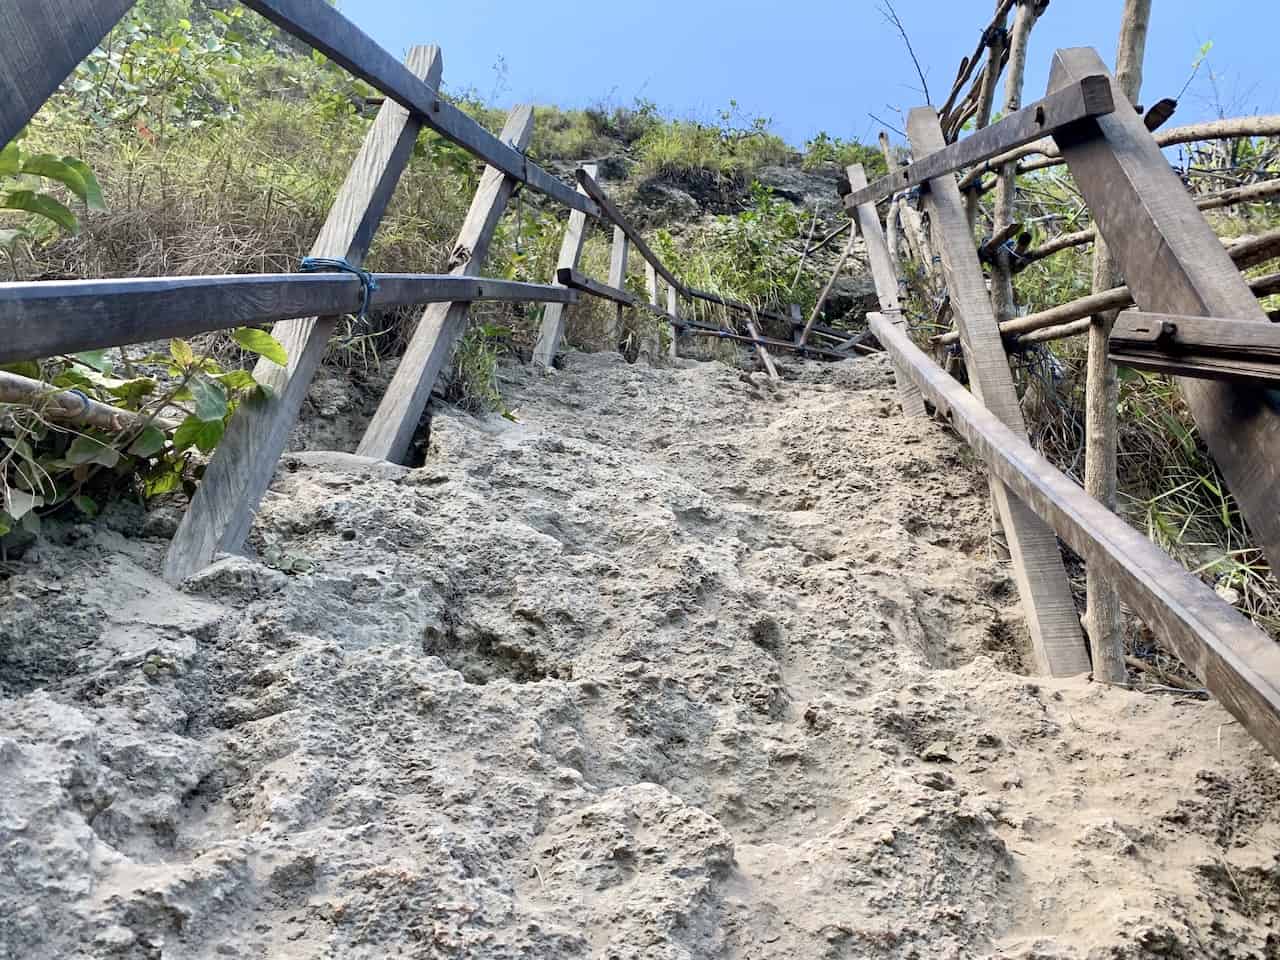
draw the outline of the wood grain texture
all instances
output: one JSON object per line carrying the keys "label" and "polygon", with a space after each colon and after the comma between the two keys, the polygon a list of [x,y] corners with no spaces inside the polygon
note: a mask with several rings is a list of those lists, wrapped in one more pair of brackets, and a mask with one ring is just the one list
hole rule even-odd
{"label": "wood grain texture", "polygon": [[[891,256],[874,202],[869,201],[854,208],[852,215],[863,238],[874,281],[881,312],[892,321],[906,327],[906,322],[899,299],[901,280],[897,263]],[[911,379],[895,367],[895,375],[899,398],[904,415],[911,417],[927,416],[927,412],[922,397]],[[866,184],[865,170],[860,163],[847,167],[846,174],[855,191]]]}
{"label": "wood grain texture", "polygon": [[[566,321],[565,308],[558,305],[551,305],[545,310],[539,340],[534,348],[533,361],[547,370],[551,367],[562,344]],[[567,268],[576,270],[580,260],[585,239],[587,224],[586,214],[574,209],[570,214],[562,242],[557,269]],[[594,179],[597,171],[596,165],[590,164],[583,168],[590,178]]]}
{"label": "wood grain texture", "polygon": [[877,314],[869,322],[888,351],[894,355],[938,409],[950,414],[952,424],[1005,485],[1057,531],[1066,543],[1089,564],[1105,570],[1125,600],[1259,742],[1274,756],[1280,758],[1280,647],[1139,532],[1094,500],[932,362],[896,326]]}
{"label": "wood grain texture", "polygon": [[1280,324],[1202,316],[1125,311],[1118,316],[1111,341],[1120,348],[1163,344],[1167,352],[1174,354],[1185,352],[1243,356],[1250,358],[1280,360]]}
{"label": "wood grain texture", "polygon": [[247,5],[284,30],[307,43],[356,76],[363,79],[412,112],[416,120],[511,177],[562,204],[598,219],[602,214],[595,203],[528,160],[524,153],[507,145],[457,107],[440,98],[437,83],[423,82],[325,0],[242,0]]}
{"label": "wood grain texture", "polygon": [[[420,319],[404,355],[358,447],[358,455],[400,463],[407,462],[415,434],[436,383],[466,328],[470,309],[467,303],[438,303],[428,308]],[[492,240],[518,181],[490,165],[485,169],[452,253],[453,275],[476,278],[483,270]],[[525,104],[512,110],[501,134],[501,141],[522,152],[531,140],[534,126],[534,108]]]}
{"label": "wood grain texture", "polygon": [[777,381],[781,379],[780,375],[772,356],[765,342],[761,336],[753,317],[748,317],[745,321],[745,325],[751,338],[754,342],[754,347],[761,362],[770,379]]}
{"label": "wood grain texture", "polygon": [[7,145],[24,127],[81,62],[89,56],[106,35],[134,6],[133,0],[4,0],[0,4],[0,147]]}
{"label": "wood grain texture", "polygon": [[667,285],[667,311],[672,324],[671,337],[668,348],[668,355],[672,360],[679,357],[679,341],[683,331],[680,315],[679,297],[680,293],[675,286]]}
{"label": "wood grain texture", "polygon": [[[287,348],[289,363],[286,369],[263,361],[254,375],[272,389],[273,399],[261,405],[241,407],[231,421],[168,551],[163,574],[171,582],[179,582],[212,562],[219,553],[240,551],[293,427],[338,319],[331,316],[308,318],[275,325],[273,333]],[[345,258],[354,265],[361,265],[401,175],[409,161],[422,124],[397,102],[387,100],[370,130],[312,250],[314,256]],[[417,47],[409,52],[408,74],[435,89],[439,82],[443,64],[437,47]]]}
{"label": "wood grain texture", "polygon": [[[99,281],[55,281],[0,284],[0,363],[46,358],[51,356],[267,323],[324,313],[337,315],[359,312],[363,299],[362,283],[351,275],[334,273],[124,279]],[[368,300],[373,310],[444,301],[503,301],[574,302],[565,290],[548,286],[442,275],[373,275],[378,287]]]}
{"label": "wood grain texture", "polygon": [[[926,200],[962,342],[973,392],[982,404],[1019,436],[1026,438],[1025,424],[1007,358],[988,294],[962,199],[953,174],[929,181]],[[1059,548],[1052,531],[1000,483],[992,483],[993,493],[1012,555],[1014,571],[1039,665],[1043,671],[1055,676],[1070,676],[1089,672],[1090,663]],[[908,128],[913,150],[923,155],[941,149],[945,141],[937,115],[931,108],[919,108],[909,113]]]}
{"label": "wood grain texture", "polygon": [[[1136,112],[1125,109],[1058,131],[1056,140],[1110,250],[1126,276],[1134,300],[1144,311],[1228,317],[1264,323],[1269,321],[1244,280]],[[1221,469],[1273,571],[1280,569],[1280,413],[1258,387],[1187,378],[1178,384],[1210,450]],[[1084,76],[1106,73],[1098,54],[1087,47],[1057,51],[1051,72],[1050,89],[1063,88]]]}
{"label": "wood grain texture", "polygon": [[1070,88],[1058,91],[1038,103],[1008,115],[1003,119],[954,144],[944,146],[906,166],[883,177],[866,187],[855,189],[844,198],[845,208],[850,211],[867,202],[875,203],[895,193],[974,165],[1014,148],[1041,138],[1047,133],[1062,126],[1111,112],[1113,108],[1109,86],[1103,77],[1091,77]]}

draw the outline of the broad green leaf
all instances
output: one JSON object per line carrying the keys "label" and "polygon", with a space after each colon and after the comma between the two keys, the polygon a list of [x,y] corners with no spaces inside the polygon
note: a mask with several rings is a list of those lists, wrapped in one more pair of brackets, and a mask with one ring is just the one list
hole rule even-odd
{"label": "broad green leaf", "polygon": [[107,359],[108,349],[101,349],[74,354],[75,359],[103,374],[110,375],[113,371],[113,366]]}
{"label": "broad green leaf", "polygon": [[235,370],[215,376],[228,390],[237,391],[243,391],[250,390],[256,387],[257,383],[249,371],[241,370]]}
{"label": "broad green leaf", "polygon": [[13,176],[18,174],[21,168],[21,153],[16,141],[10,143],[0,150],[0,176]]}
{"label": "broad green leaf", "polygon": [[170,352],[175,362],[184,368],[189,367],[194,364],[195,360],[194,352],[188,342],[179,338],[173,338],[170,343]]}
{"label": "broad green leaf", "polygon": [[206,454],[211,453],[223,437],[225,426],[221,419],[214,421],[203,421],[192,415],[174,433],[174,447],[179,452],[183,452],[193,447]]}
{"label": "broad green leaf", "polygon": [[182,486],[183,474],[181,463],[162,462],[159,469],[155,472],[147,476],[144,482],[144,495],[149,499],[177,490]]}
{"label": "broad green leaf", "polygon": [[157,388],[157,383],[153,378],[141,377],[129,380],[117,381],[107,388],[113,395],[128,404],[137,405],[146,397],[154,393]]}
{"label": "broad green leaf", "polygon": [[47,178],[63,184],[82,200],[88,200],[88,187],[79,171],[69,165],[64,161],[54,156],[46,154],[40,154],[23,159],[22,174]]}
{"label": "broad green leaf", "polygon": [[107,207],[100,183],[87,164],[81,159],[70,157],[64,157],[63,162],[81,176],[86,188],[84,199],[89,209],[100,212],[107,211]]}
{"label": "broad green leaf", "polygon": [[269,360],[282,367],[287,365],[288,360],[287,353],[283,345],[275,338],[267,332],[251,328],[241,328],[232,332],[232,337],[240,346]]}
{"label": "broad green leaf", "polygon": [[147,426],[128,449],[128,453],[133,456],[146,458],[154,456],[164,449],[167,441],[164,432],[154,426]]}
{"label": "broad green leaf", "polygon": [[33,379],[40,379],[41,375],[40,365],[34,361],[24,361],[8,364],[0,364],[0,371],[15,374]]}
{"label": "broad green leaf", "polygon": [[195,417],[204,423],[221,422],[228,412],[228,398],[226,390],[222,384],[204,375],[197,375],[190,381],[189,386],[195,406]]}
{"label": "broad green leaf", "polygon": [[29,513],[35,509],[44,505],[44,497],[10,487],[5,489],[5,510],[14,521],[20,521]]}
{"label": "broad green leaf", "polygon": [[110,468],[115,467],[121,458],[118,450],[90,436],[81,435],[76,437],[67,452],[65,458],[67,462],[74,465],[97,464]]}
{"label": "broad green leaf", "polygon": [[77,233],[79,226],[79,221],[75,214],[63,204],[46,194],[38,194],[34,190],[13,190],[0,196],[0,209],[18,210],[34,214],[49,220],[71,233]]}
{"label": "broad green leaf", "polygon": [[91,518],[97,516],[99,512],[99,506],[92,498],[83,495],[79,495],[72,498],[72,502],[82,513]]}

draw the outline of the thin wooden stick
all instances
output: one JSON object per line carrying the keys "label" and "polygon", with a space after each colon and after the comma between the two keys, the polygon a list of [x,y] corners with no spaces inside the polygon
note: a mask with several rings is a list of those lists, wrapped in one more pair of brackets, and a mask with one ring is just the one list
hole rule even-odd
{"label": "thin wooden stick", "polygon": [[821,293],[799,338],[798,345],[803,347],[806,342],[840,275],[843,271],[853,251],[856,240],[856,231],[851,230],[844,250],[829,280]]}

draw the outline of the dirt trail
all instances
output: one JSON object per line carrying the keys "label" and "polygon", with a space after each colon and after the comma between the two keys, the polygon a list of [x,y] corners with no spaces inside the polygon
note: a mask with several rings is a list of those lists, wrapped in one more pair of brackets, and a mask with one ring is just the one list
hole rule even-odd
{"label": "dirt trail", "polygon": [[593,958],[597,959],[1280,957],[1280,771],[1214,703],[1021,676],[1024,636],[1008,571],[986,559],[986,486],[962,445],[934,423],[900,418],[882,360],[799,368],[781,391],[715,364],[661,371],[603,356],[577,356],[551,377],[507,370],[519,422],[438,415],[426,467],[412,471],[311,452],[286,461],[254,532],[262,563],[228,558],[176,593],[155,578],[173,518],[118,509],[92,526],[67,527],[0,588],[0,958]]}

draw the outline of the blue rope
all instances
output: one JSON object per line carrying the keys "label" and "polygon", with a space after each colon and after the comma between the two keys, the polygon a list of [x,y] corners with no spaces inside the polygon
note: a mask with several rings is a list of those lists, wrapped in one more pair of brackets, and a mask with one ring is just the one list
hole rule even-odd
{"label": "blue rope", "polygon": [[379,289],[376,279],[370,272],[354,266],[344,259],[336,258],[306,257],[301,261],[300,271],[304,273],[332,272],[347,273],[359,279],[362,285],[362,303],[357,319],[361,323],[366,322],[372,293]]}

